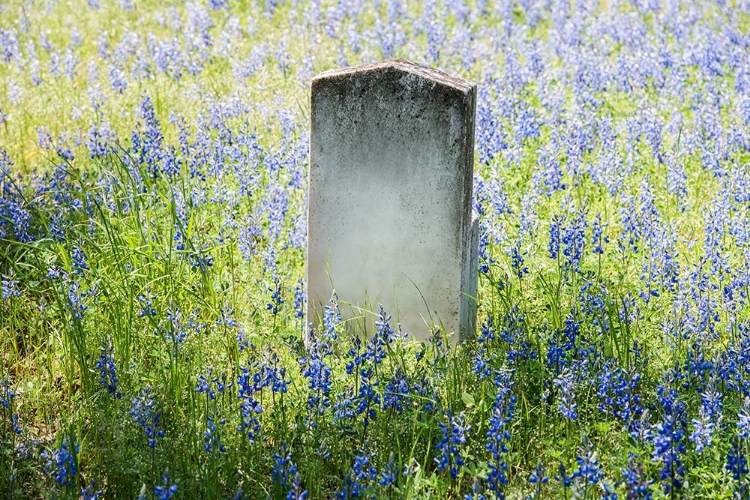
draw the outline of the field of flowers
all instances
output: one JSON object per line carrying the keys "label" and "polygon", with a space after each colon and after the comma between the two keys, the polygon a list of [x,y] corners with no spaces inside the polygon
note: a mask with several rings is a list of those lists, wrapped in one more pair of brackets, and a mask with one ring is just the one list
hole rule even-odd
{"label": "field of flowers", "polygon": [[[0,498],[114,498],[485,498],[748,498],[750,490],[750,4],[745,0],[425,0],[250,0],[164,1],[144,0],[3,0],[0,11]],[[311,345],[304,346],[306,207],[310,80],[324,69],[401,56],[478,82],[475,204],[481,223],[478,337],[451,351],[441,331],[427,344],[410,343],[387,311],[380,311],[375,338],[354,337],[341,322],[334,296]]]}

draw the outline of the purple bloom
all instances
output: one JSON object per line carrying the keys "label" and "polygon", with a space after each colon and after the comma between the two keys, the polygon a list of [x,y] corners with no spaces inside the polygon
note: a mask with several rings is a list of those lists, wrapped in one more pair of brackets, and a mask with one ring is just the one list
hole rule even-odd
{"label": "purple bloom", "polygon": [[657,393],[664,413],[662,422],[653,427],[651,436],[654,446],[652,457],[654,462],[659,462],[663,465],[659,476],[665,493],[681,488],[685,474],[685,468],[682,462],[682,457],[686,452],[685,440],[687,423],[686,418],[686,408],[684,403],[677,400],[677,393],[672,389],[668,389],[663,386],[657,386]]}
{"label": "purple bloom", "polygon": [[170,480],[169,475],[166,473],[162,475],[162,485],[157,485],[154,491],[155,495],[158,500],[169,500],[177,493],[178,489],[177,484],[170,484]]}
{"label": "purple bloom", "polygon": [[55,450],[50,454],[45,450],[40,457],[47,460],[46,464],[43,469],[44,473],[53,477],[54,482],[64,487],[72,487],[75,483],[75,477],[78,474],[77,457],[79,450],[79,445],[72,442],[70,437],[66,437],[61,444],[60,448]]}
{"label": "purple bloom", "polygon": [[97,361],[95,367],[99,372],[100,376],[99,383],[103,386],[107,387],[108,392],[118,398],[121,396],[117,389],[118,379],[116,373],[116,367],[113,348],[110,342],[100,349],[100,357]]}
{"label": "purple bloom", "polygon": [[155,397],[150,386],[140,390],[139,395],[132,400],[131,410],[129,414],[133,419],[133,422],[142,427],[147,438],[149,448],[156,448],[157,439],[163,439],[166,435],[161,425],[161,411],[155,408]]}
{"label": "purple bloom", "polygon": [[442,421],[439,424],[442,435],[441,439],[434,448],[440,452],[440,457],[435,459],[437,466],[437,470],[449,470],[450,475],[453,479],[457,478],[465,462],[462,449],[466,444],[466,433],[472,428],[465,423],[465,417],[463,412],[457,416],[453,416],[451,410],[446,413],[448,424]]}

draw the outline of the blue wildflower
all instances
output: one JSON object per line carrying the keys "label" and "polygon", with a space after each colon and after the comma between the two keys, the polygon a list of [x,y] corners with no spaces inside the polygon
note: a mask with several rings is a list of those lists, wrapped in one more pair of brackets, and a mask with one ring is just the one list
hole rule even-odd
{"label": "blue wildflower", "polygon": [[440,457],[435,459],[437,466],[437,470],[444,470],[448,469],[450,475],[453,479],[457,479],[465,460],[461,450],[466,444],[466,433],[472,428],[465,423],[465,417],[463,412],[455,417],[450,410],[447,413],[448,424],[442,421],[439,424],[442,435],[441,439],[434,448],[440,452]]}
{"label": "blue wildflower", "polygon": [[100,385],[107,387],[108,392],[118,398],[121,396],[117,389],[118,380],[116,372],[116,366],[114,356],[113,344],[109,343],[100,348],[100,356],[96,363],[95,367],[99,371],[100,377],[99,381]]}
{"label": "blue wildflower", "polygon": [[274,285],[273,287],[269,287],[269,291],[271,291],[271,300],[267,303],[266,308],[268,310],[275,316],[277,316],[281,310],[282,306],[284,302],[282,291],[283,291],[281,281],[279,277],[274,275],[273,279]]}
{"label": "blue wildflower", "polygon": [[494,381],[497,391],[493,408],[493,412],[489,419],[489,429],[486,434],[487,442],[485,448],[490,454],[490,459],[487,463],[489,470],[486,481],[487,490],[493,492],[496,498],[504,498],[503,487],[509,483],[506,473],[508,466],[503,456],[509,452],[508,444],[511,438],[509,427],[514,415],[516,396],[512,394],[512,372],[504,371],[496,374]]}
{"label": "blue wildflower", "polygon": [[680,457],[686,452],[685,439],[687,422],[685,404],[677,400],[677,393],[672,389],[668,389],[660,385],[657,389],[658,398],[664,412],[663,420],[653,428],[651,438],[654,445],[653,462],[661,462],[662,466],[660,477],[665,493],[682,487],[682,480],[685,474],[685,468]]}
{"label": "blue wildflower", "polygon": [[55,450],[50,454],[45,450],[40,457],[47,460],[46,464],[43,469],[44,473],[53,477],[54,482],[64,487],[72,487],[75,483],[75,479],[78,473],[77,458],[79,451],[79,444],[73,443],[70,437],[66,437],[61,444],[60,448]]}
{"label": "blue wildflower", "polygon": [[20,297],[21,293],[18,287],[18,282],[14,280],[7,276],[2,276],[2,300],[8,300],[12,297]]}
{"label": "blue wildflower", "polygon": [[168,474],[164,473],[162,476],[162,485],[155,486],[154,492],[157,500],[168,500],[172,498],[178,491],[178,486],[174,483],[170,484],[171,482]]}
{"label": "blue wildflower", "polygon": [[132,407],[129,415],[133,418],[133,422],[142,427],[146,435],[148,441],[148,445],[151,449],[156,447],[157,439],[165,438],[165,433],[161,425],[161,411],[155,408],[155,397],[150,386],[140,390],[139,395],[132,400]]}
{"label": "blue wildflower", "polygon": [[626,500],[651,500],[652,496],[650,489],[652,481],[648,480],[642,463],[636,463],[636,455],[629,453],[628,462],[628,467],[622,469],[623,478],[625,482],[626,496]]}
{"label": "blue wildflower", "polygon": [[286,444],[282,444],[281,450],[281,454],[275,453],[273,455],[274,462],[272,476],[275,487],[278,487],[285,496],[286,500],[305,500],[308,496],[308,491],[303,489],[300,475],[295,464],[291,460],[292,456],[287,450]]}
{"label": "blue wildflower", "polygon": [[599,483],[604,477],[604,473],[601,469],[592,444],[588,437],[584,435],[583,446],[579,448],[576,460],[578,467],[576,471],[570,476],[575,480],[580,479],[585,487]]}
{"label": "blue wildflower", "polygon": [[743,475],[748,474],[748,466],[745,451],[745,441],[741,438],[735,437],[727,454],[727,461],[724,468],[731,473],[734,480],[741,482]]}

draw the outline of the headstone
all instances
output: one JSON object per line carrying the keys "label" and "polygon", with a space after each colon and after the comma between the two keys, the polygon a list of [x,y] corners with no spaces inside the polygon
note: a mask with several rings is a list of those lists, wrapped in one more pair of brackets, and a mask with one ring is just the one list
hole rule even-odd
{"label": "headstone", "polygon": [[474,333],[476,312],[478,226],[472,216],[474,131],[476,87],[472,82],[403,60],[394,60],[324,72],[313,79],[311,99],[311,135],[308,237],[308,322],[317,327],[335,289],[342,315],[349,326],[372,334],[380,303],[393,318],[392,327],[397,323],[414,338],[425,341],[438,327],[455,339]]}

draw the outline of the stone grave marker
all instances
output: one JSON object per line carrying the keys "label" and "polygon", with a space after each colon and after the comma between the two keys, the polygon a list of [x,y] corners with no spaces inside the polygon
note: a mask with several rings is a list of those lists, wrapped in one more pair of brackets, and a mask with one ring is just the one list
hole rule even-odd
{"label": "stone grave marker", "polygon": [[317,327],[335,289],[346,325],[372,334],[380,303],[393,318],[391,328],[398,324],[413,338],[425,340],[439,327],[455,339],[474,334],[476,313],[478,226],[472,218],[474,132],[476,87],[472,82],[403,60],[393,60],[324,72],[312,81],[308,229],[308,323]]}

